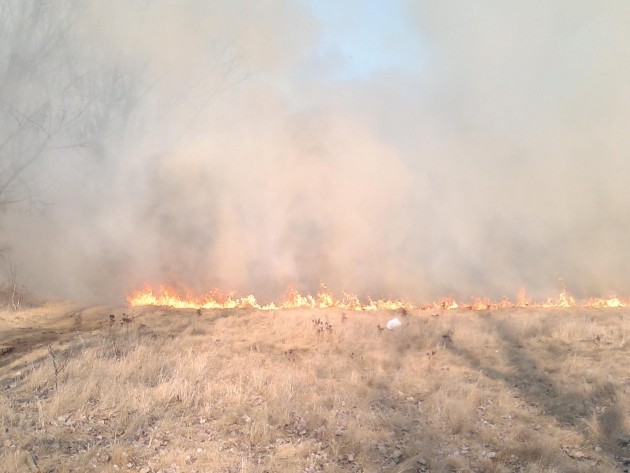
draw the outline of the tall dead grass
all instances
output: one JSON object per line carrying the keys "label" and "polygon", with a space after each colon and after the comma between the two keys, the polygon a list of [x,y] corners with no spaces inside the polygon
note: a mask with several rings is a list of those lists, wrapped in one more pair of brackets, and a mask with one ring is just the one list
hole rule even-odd
{"label": "tall dead grass", "polygon": [[[0,397],[0,471],[29,471],[24,455],[36,454],[41,471],[244,472],[344,472],[349,471],[416,472],[424,471],[531,472],[616,472],[615,456],[630,456],[615,440],[628,432],[630,354],[626,337],[626,311],[552,311],[520,310],[492,313],[414,312],[403,318],[403,327],[390,331],[379,330],[392,314],[343,314],[339,311],[208,311],[199,317],[192,311],[159,311],[136,309],[134,322],[78,335],[70,343],[52,346],[65,365],[58,377],[58,390],[48,357],[30,364],[16,376],[5,378]],[[322,319],[333,328],[320,332],[312,321]]]}

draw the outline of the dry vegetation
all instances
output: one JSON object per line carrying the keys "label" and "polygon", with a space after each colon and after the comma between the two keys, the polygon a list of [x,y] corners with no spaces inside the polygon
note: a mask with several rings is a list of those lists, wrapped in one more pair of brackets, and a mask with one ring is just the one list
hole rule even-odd
{"label": "dry vegetation", "polygon": [[630,453],[630,351],[627,310],[512,310],[489,313],[415,311],[400,315],[402,328],[381,330],[393,313],[344,313],[336,310],[256,311],[181,311],[146,308],[124,312],[101,307],[86,309],[50,306],[32,310],[0,314],[0,472],[86,472],[392,472],[619,472]]}

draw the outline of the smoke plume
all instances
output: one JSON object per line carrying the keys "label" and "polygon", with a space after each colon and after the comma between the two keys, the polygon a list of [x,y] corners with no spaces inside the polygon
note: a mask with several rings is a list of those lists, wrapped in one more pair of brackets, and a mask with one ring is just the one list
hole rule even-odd
{"label": "smoke plume", "polygon": [[[59,147],[50,144],[23,174],[30,193],[3,213],[3,240],[10,246],[23,282],[45,295],[120,302],[133,289],[165,282],[200,293],[215,288],[276,300],[290,286],[313,292],[324,282],[335,294],[345,290],[363,295],[405,297],[419,302],[445,295],[513,297],[521,286],[540,298],[558,293],[560,277],[577,295],[629,294],[630,276],[624,260],[630,244],[630,135],[625,128],[630,121],[630,10],[624,2],[460,1],[392,2],[387,7],[404,17],[404,45],[391,41],[384,46],[392,58],[402,46],[419,56],[387,64],[353,74],[353,57],[320,48],[328,32],[307,2],[198,1],[158,2],[67,2],[64,20],[72,40],[51,46],[75,65],[65,75],[99,72],[81,91],[98,94],[78,116],[83,117],[98,105],[98,113],[82,128],[93,130],[88,147],[77,133],[66,134]],[[17,80],[18,108],[53,86],[49,79],[30,85]],[[26,41],[16,33],[14,44]]]}

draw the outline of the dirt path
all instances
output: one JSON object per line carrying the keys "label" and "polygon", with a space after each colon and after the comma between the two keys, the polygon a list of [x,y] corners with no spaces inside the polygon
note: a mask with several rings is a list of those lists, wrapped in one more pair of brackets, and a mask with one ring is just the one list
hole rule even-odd
{"label": "dirt path", "polygon": [[51,303],[40,307],[15,311],[6,311],[0,312],[0,383],[26,367],[30,363],[36,361],[46,355],[48,344],[63,343],[83,332],[90,332],[107,325],[110,312],[118,314],[124,309],[107,306],[82,306],[72,303]]}

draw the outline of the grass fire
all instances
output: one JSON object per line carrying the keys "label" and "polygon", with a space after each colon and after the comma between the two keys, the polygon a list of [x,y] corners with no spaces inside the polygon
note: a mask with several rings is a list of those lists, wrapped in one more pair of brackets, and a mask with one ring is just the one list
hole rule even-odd
{"label": "grass fire", "polygon": [[169,0],[0,0],[0,473],[630,473],[630,191],[630,10],[625,2],[408,0],[333,1]]}
{"label": "grass fire", "polygon": [[281,302],[272,302],[262,305],[258,303],[254,295],[238,297],[233,293],[224,294],[217,290],[201,296],[194,296],[189,292],[182,294],[170,286],[161,286],[155,290],[148,287],[143,290],[134,291],[126,300],[131,307],[152,306],[163,306],[181,309],[191,308],[216,309],[254,308],[261,310],[297,309],[302,308],[318,309],[335,308],[352,311],[403,310],[419,308],[423,310],[438,309],[454,310],[465,309],[476,311],[516,308],[574,308],[579,307],[604,309],[625,307],[629,304],[627,299],[612,295],[607,298],[596,298],[592,297],[582,300],[578,300],[564,288],[556,299],[548,299],[543,302],[534,302],[527,294],[525,290],[520,290],[514,302],[506,298],[494,302],[490,298],[473,297],[470,303],[459,302],[451,297],[440,298],[437,302],[417,304],[408,301],[392,299],[368,299],[362,302],[358,296],[344,292],[341,298],[334,297],[323,284],[315,296],[308,294],[304,295],[294,289],[289,290]]}

